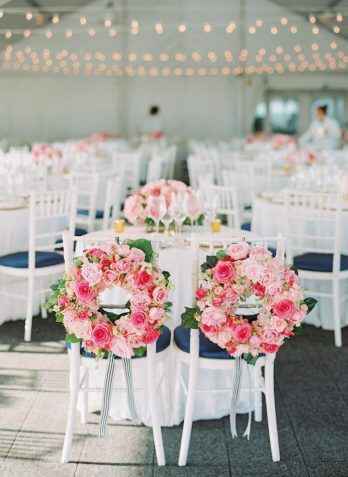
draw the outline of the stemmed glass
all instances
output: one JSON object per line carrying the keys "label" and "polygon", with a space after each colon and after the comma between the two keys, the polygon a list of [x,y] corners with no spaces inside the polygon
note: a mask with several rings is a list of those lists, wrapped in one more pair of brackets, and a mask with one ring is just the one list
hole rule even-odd
{"label": "stemmed glass", "polygon": [[167,209],[165,200],[164,196],[160,195],[161,196],[150,196],[149,203],[149,214],[150,216],[154,221],[156,225],[157,232],[159,233],[159,229],[161,220],[162,220],[166,213]]}
{"label": "stemmed glass", "polygon": [[209,226],[215,218],[217,213],[219,203],[219,199],[217,195],[211,194],[204,194],[203,197],[203,207],[205,215],[205,222],[209,229]]}
{"label": "stemmed glass", "polygon": [[184,200],[184,209],[187,217],[189,217],[191,222],[191,231],[193,231],[193,228],[194,224],[198,218],[201,211],[201,204],[200,199],[198,193],[197,193],[193,191],[191,193],[187,193]]}
{"label": "stemmed glass", "polygon": [[185,197],[183,194],[179,194],[175,195],[174,192],[172,195],[170,207],[170,212],[175,224],[175,229],[177,233],[181,233],[183,224],[186,218],[186,215],[184,207],[184,201]]}

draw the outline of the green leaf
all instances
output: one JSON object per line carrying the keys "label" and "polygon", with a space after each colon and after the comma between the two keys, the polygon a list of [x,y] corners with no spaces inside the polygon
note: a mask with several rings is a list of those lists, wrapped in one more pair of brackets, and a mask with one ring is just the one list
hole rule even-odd
{"label": "green leaf", "polygon": [[313,310],[316,305],[318,301],[318,300],[314,299],[316,298],[310,297],[306,297],[301,304],[305,304],[308,308],[308,310],[307,314],[308,314]]}
{"label": "green leaf", "polygon": [[168,271],[162,271],[162,275],[164,276],[166,283],[167,286],[169,284],[170,274]]}
{"label": "green leaf", "polygon": [[250,353],[245,353],[244,355],[243,353],[243,358],[246,362],[247,364],[251,365],[255,365],[257,360],[259,356],[254,356]]}
{"label": "green leaf", "polygon": [[201,214],[196,221],[196,223],[200,226],[202,226],[204,223],[204,218],[205,220],[204,214]]}
{"label": "green leaf", "polygon": [[294,328],[293,331],[294,335],[296,336],[300,336],[304,334],[304,329],[302,325],[299,326]]}
{"label": "green leaf", "polygon": [[78,343],[82,341],[73,334],[67,334],[65,340],[67,344],[72,343]]}
{"label": "green leaf", "polygon": [[171,310],[173,304],[171,303],[173,302],[168,302],[170,301],[164,303],[164,308],[166,312],[172,311]]}
{"label": "green leaf", "polygon": [[225,251],[226,250],[218,250],[216,254],[216,257],[218,257],[218,259],[222,259],[227,255]]}
{"label": "green leaf", "polygon": [[155,224],[154,220],[150,217],[146,217],[145,220],[145,224],[151,226],[155,226]]}
{"label": "green leaf", "polygon": [[63,323],[64,321],[64,317],[63,313],[59,312],[58,311],[55,315],[55,319],[57,323]]}
{"label": "green leaf", "polygon": [[141,347],[134,349],[134,355],[137,357],[144,357],[146,354],[146,347],[144,346],[145,347]]}
{"label": "green leaf", "polygon": [[132,240],[128,242],[129,247],[131,248],[135,248],[139,249],[143,251],[145,255],[145,261],[149,263],[153,260],[154,254],[154,253],[151,242],[149,240],[145,239],[135,239],[137,240]]}
{"label": "green leaf", "polygon": [[196,320],[196,316],[199,312],[199,311],[198,307],[191,308],[189,307],[185,307],[185,312],[181,314],[182,324],[185,328],[196,329],[198,329],[198,321]]}
{"label": "green leaf", "polygon": [[215,256],[207,256],[206,261],[206,262],[201,265],[201,268],[202,272],[206,272],[207,270],[215,267],[219,260],[217,256],[213,255]]}

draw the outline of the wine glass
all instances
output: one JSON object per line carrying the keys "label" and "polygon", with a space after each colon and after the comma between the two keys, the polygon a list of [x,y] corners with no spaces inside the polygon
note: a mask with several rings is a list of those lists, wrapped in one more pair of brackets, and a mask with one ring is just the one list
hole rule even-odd
{"label": "wine glass", "polygon": [[166,213],[167,208],[164,196],[160,195],[161,196],[150,196],[148,205],[149,207],[149,214],[150,216],[154,221],[156,225],[157,232],[159,233],[160,222]]}
{"label": "wine glass", "polygon": [[200,202],[198,194],[196,192],[192,191],[191,193],[187,193],[184,200],[184,208],[186,215],[190,218],[191,224],[191,230],[193,230],[193,226],[195,222],[198,218],[201,211],[201,202]]}

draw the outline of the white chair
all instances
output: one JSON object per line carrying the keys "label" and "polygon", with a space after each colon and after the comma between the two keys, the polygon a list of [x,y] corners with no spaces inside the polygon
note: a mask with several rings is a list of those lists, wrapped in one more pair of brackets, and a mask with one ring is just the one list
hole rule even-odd
{"label": "white chair", "polygon": [[148,166],[146,182],[147,184],[158,181],[163,178],[164,178],[164,161],[159,155],[155,155],[149,162]]}
{"label": "white chair", "polygon": [[[169,385],[167,373],[159,374],[157,368],[160,362],[170,359],[170,331],[165,326],[165,331],[160,337],[156,344],[147,345],[147,356],[144,358],[136,358],[137,365],[143,366],[141,389],[145,392],[145,401],[149,403],[157,461],[158,465],[162,466],[165,465],[165,456],[163,444],[160,420],[160,405],[158,401],[160,384],[164,380],[166,389],[169,390]],[[70,461],[79,394],[82,398],[81,421],[83,424],[87,424],[88,414],[88,388],[90,368],[88,365],[93,359],[90,354],[84,352],[79,343],[72,343],[69,348],[70,376],[69,385],[70,393],[66,429],[62,454],[62,463],[66,463]],[[76,249],[79,250],[79,241],[82,245],[82,248],[96,246],[107,243],[104,241],[90,239],[87,237],[73,237],[69,232],[64,233],[64,247],[65,269],[68,272],[73,262],[73,249],[76,242]],[[170,402],[171,396],[168,392],[166,397]],[[139,388],[136,382],[135,386],[138,392]],[[118,392],[127,390],[118,388]],[[82,357],[86,355],[90,357]]]}
{"label": "white chair", "polygon": [[216,206],[215,213],[220,214],[226,216],[227,220],[228,226],[236,229],[240,229],[240,213],[237,192],[235,188],[222,186],[207,185],[199,189],[205,203],[209,203]]}
{"label": "white chair", "polygon": [[[227,391],[224,389],[208,390],[198,389],[198,369],[215,370],[230,370],[234,373],[235,361],[231,359],[226,351],[213,344],[198,330],[193,329],[189,330],[181,326],[174,330],[174,349],[176,356],[176,386],[174,396],[174,404],[180,402],[180,394],[183,389],[187,396],[184,422],[179,455],[179,466],[185,466],[187,462],[192,426],[195,397],[196,393],[212,392],[216,394]],[[249,372],[253,377],[248,391],[253,393],[254,400],[255,420],[262,421],[262,393],[265,397],[272,458],[274,462],[280,461],[280,455],[274,394],[274,366],[275,354],[270,354],[258,359],[254,367],[244,363],[244,368],[249,366]],[[251,243],[266,246],[277,243],[277,256],[284,260],[284,241],[279,237],[259,240],[250,240]],[[194,290],[198,284],[198,271],[202,256],[197,243],[195,245],[197,257],[195,271],[193,278]],[[182,365],[190,367],[187,387],[180,379]],[[210,249],[205,255],[210,252],[214,245],[213,240]],[[221,359],[214,358],[218,353]],[[237,240],[229,240],[230,244]]]}
{"label": "white chair", "polygon": [[102,212],[97,213],[97,199],[100,177],[98,174],[89,172],[72,172],[70,176],[71,185],[77,190],[77,216],[76,221],[78,226],[81,227],[81,234],[84,229],[87,233],[93,231],[95,227],[95,219],[102,219]]}
{"label": "white chair", "polygon": [[196,190],[199,188],[201,182],[209,183],[214,185],[215,179],[215,167],[213,162],[202,157],[197,155],[190,155],[187,160],[187,162],[189,177],[191,187]]}
{"label": "white chair", "polygon": [[[0,273],[5,275],[28,280],[27,296],[2,292],[3,296],[15,298],[26,299],[27,303],[27,308],[25,322],[25,341],[31,341],[32,320],[34,299],[34,293],[40,294],[42,305],[44,301],[44,296],[48,290],[40,289],[37,284],[40,279],[58,275],[64,271],[63,255],[57,252],[57,242],[62,240],[63,231],[67,228],[73,233],[75,226],[76,202],[76,195],[74,189],[40,193],[31,193],[29,201],[29,245],[28,250],[10,254],[0,257]],[[37,288],[33,287],[36,283]]]}
{"label": "white chair", "polygon": [[137,152],[123,153],[114,153],[112,160],[114,169],[118,167],[119,164],[125,165],[125,175],[127,187],[130,191],[134,191],[138,189],[140,185],[141,180],[141,176],[142,158],[141,154]]}
{"label": "white chair", "polygon": [[114,220],[119,217],[121,212],[122,190],[122,185],[121,178],[117,176],[108,179],[106,187],[106,193],[105,204],[103,214],[103,222],[102,229],[105,230],[109,229]]}
{"label": "white chair", "polygon": [[307,293],[314,297],[331,298],[333,302],[333,312],[335,345],[338,347],[342,346],[341,316],[342,310],[342,302],[345,298],[341,291],[341,281],[348,279],[348,256],[342,254],[342,198],[340,194],[328,194],[287,191],[285,195],[285,232],[288,240],[287,255],[287,260],[295,266],[302,280],[312,280],[318,284],[324,281],[332,283],[332,293],[321,292],[312,284],[305,287]]}
{"label": "white chair", "polygon": [[175,171],[176,151],[176,146],[170,146],[165,152],[165,168],[164,177],[167,179],[174,179]]}

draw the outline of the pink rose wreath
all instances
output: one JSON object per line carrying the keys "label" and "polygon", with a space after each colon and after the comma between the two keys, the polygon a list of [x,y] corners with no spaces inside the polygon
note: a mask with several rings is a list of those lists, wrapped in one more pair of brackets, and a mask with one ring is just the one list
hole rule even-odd
{"label": "pink rose wreath", "polygon": [[[81,341],[84,349],[93,353],[98,357],[110,352],[121,358],[130,358],[134,356],[143,356],[146,351],[146,345],[155,342],[159,337],[171,305],[168,301],[168,296],[171,285],[168,272],[160,271],[154,262],[155,255],[150,242],[142,238],[123,244],[115,244],[85,249],[81,255],[75,258],[73,268],[52,287],[53,292],[49,300],[48,309],[54,312],[57,321],[64,324],[67,332],[67,343]],[[130,293],[130,298],[120,313],[111,313],[101,309],[99,294],[113,286],[121,287]]]}
{"label": "pink rose wreath", "polygon": [[[201,267],[202,271],[198,288],[196,292],[196,306],[185,310],[182,317],[184,327],[199,328],[208,339],[227,351],[234,358],[243,358],[250,364],[254,364],[259,356],[277,352],[287,339],[294,335],[304,318],[315,306],[316,300],[312,298],[304,299],[297,274],[277,258],[272,256],[271,252],[262,246],[251,245],[245,241],[231,245],[225,250],[220,250],[213,256],[209,256]],[[249,317],[241,313],[242,307],[257,309],[257,314]]]}

